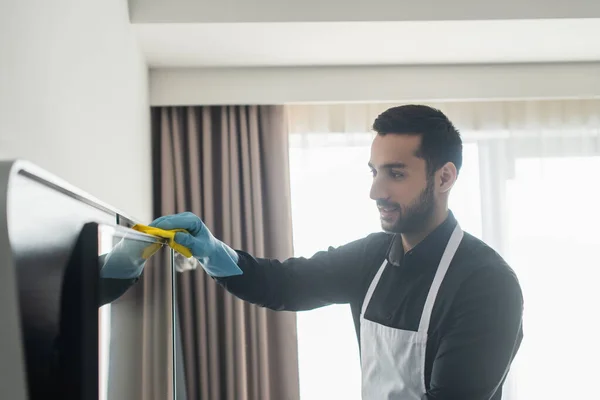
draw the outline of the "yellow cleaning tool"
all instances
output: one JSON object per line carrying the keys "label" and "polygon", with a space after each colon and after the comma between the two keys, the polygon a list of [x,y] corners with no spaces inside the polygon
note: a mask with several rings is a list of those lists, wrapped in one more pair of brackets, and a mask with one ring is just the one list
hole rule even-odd
{"label": "yellow cleaning tool", "polygon": [[[163,238],[168,240],[168,245],[174,250],[189,258],[193,256],[189,248],[183,246],[175,242],[174,238],[177,232],[184,232],[189,233],[183,229],[166,230],[140,224],[136,224],[131,228],[137,231],[147,234]],[[146,259],[153,255],[161,246],[158,242],[148,247],[144,252],[143,257]]]}

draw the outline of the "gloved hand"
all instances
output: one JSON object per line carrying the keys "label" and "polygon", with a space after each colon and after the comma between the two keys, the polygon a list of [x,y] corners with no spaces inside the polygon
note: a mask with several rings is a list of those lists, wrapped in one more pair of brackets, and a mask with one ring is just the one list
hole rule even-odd
{"label": "gloved hand", "polygon": [[190,233],[181,232],[177,232],[174,238],[175,242],[190,249],[193,255],[200,263],[206,272],[213,277],[225,277],[244,274],[237,264],[239,259],[238,255],[235,251],[219,240],[215,238],[199,217],[189,211],[183,213],[159,217],[148,225],[167,230],[178,229],[183,229]]}

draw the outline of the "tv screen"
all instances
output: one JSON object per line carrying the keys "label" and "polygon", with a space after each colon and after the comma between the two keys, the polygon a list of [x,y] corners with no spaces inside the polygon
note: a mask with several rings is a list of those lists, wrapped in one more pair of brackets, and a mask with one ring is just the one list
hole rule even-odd
{"label": "tv screen", "polygon": [[[116,400],[143,399],[175,399],[175,342],[173,291],[173,268],[171,251],[158,239],[121,227],[90,223],[84,225],[63,268],[57,266],[54,274],[35,274],[24,279],[20,284],[22,291],[20,296],[29,393],[30,399],[46,399],[50,398],[73,399]],[[31,258],[32,263],[38,265],[52,265],[37,258]]]}
{"label": "tv screen", "polygon": [[[178,263],[170,250],[158,239],[127,229],[134,222],[123,217],[114,210],[41,170],[26,164],[0,162],[0,179],[4,182],[0,190],[0,207],[6,211],[0,214],[0,313],[5,325],[0,331],[0,394],[15,400],[59,398],[128,399],[174,399],[176,388],[174,375],[183,380],[182,366],[176,373],[175,368],[178,332],[175,328],[175,299],[174,271]],[[139,267],[141,248],[144,271],[140,276],[105,274],[107,266],[128,271]],[[156,251],[150,258],[146,251],[149,247]]]}
{"label": "tv screen", "polygon": [[[170,248],[157,239],[126,228],[102,226],[99,235],[99,250],[101,269],[99,285],[99,300],[101,306],[98,311],[99,327],[99,400],[175,400],[175,370],[176,346],[174,290],[174,265]],[[144,270],[138,278],[130,278],[138,273],[142,265]]]}

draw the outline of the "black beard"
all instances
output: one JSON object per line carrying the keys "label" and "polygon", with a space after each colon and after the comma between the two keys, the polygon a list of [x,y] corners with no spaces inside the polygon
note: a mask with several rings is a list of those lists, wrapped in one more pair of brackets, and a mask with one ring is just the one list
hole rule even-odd
{"label": "black beard", "polygon": [[404,209],[400,208],[399,217],[389,232],[408,234],[422,231],[423,227],[426,226],[434,211],[434,206],[433,185],[434,181],[433,177],[427,178],[427,186],[420,194],[418,198],[410,205]]}

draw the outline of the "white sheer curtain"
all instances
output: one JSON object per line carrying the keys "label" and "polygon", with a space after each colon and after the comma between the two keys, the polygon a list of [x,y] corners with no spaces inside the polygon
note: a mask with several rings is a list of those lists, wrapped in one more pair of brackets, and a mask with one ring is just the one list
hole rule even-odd
{"label": "white sheer curtain", "polygon": [[[443,110],[462,132],[464,143],[464,166],[451,197],[451,206],[464,229],[484,240],[502,254],[519,276],[525,296],[524,341],[505,385],[505,400],[589,398],[589,382],[594,382],[600,369],[596,365],[600,352],[597,330],[600,322],[599,258],[597,253],[600,243],[600,100],[555,101],[455,103],[429,104]],[[375,117],[392,104],[296,105],[289,107],[291,139],[290,146],[295,255],[309,256],[321,249],[342,244],[380,229],[376,210],[368,195],[371,177],[367,164],[371,138],[370,125]],[[301,398],[307,400],[340,398],[360,400],[360,374],[357,344],[348,305],[339,305],[298,314],[298,328]]]}

